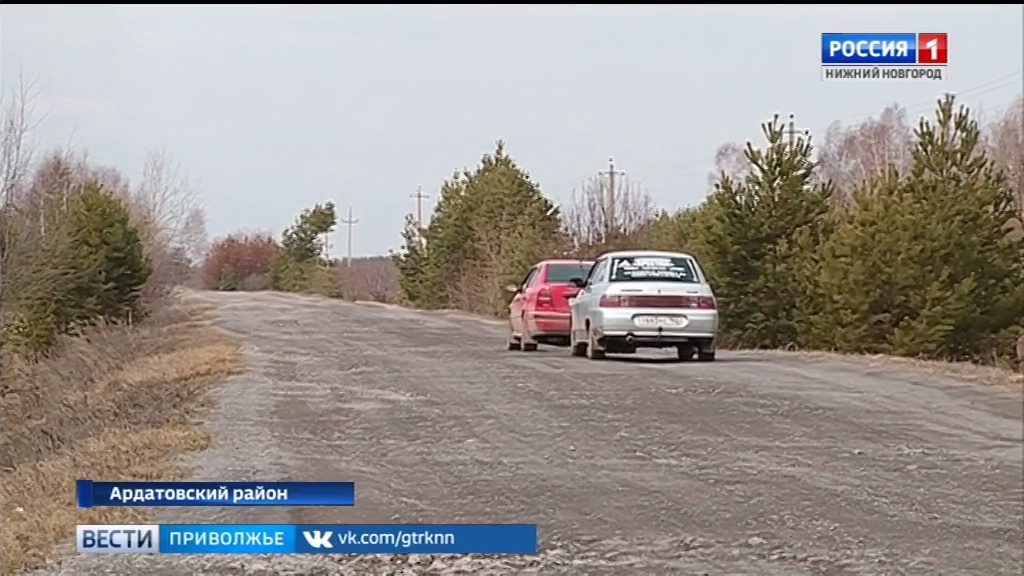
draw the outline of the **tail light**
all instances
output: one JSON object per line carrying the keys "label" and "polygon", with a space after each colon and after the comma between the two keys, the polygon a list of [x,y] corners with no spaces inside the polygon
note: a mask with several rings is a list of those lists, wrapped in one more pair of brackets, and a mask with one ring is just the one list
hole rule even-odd
{"label": "tail light", "polygon": [[614,295],[616,296],[604,295],[599,300],[599,307],[606,308],[628,307],[628,303],[625,307],[622,302],[630,297]]}
{"label": "tail light", "polygon": [[702,309],[716,310],[717,304],[716,299],[712,296],[701,296],[697,298],[697,308]]}
{"label": "tail light", "polygon": [[538,292],[537,298],[538,302],[551,302],[552,296],[550,289],[547,287],[542,287]]}
{"label": "tail light", "polygon": [[599,306],[603,308],[662,308],[695,309],[715,310],[717,306],[715,298],[710,296],[652,295],[603,295],[599,301]]}

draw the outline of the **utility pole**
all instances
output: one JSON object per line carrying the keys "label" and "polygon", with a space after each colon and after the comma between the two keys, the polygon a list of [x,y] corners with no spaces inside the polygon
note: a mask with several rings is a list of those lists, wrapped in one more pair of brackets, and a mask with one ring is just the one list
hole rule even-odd
{"label": "utility pole", "polygon": [[608,176],[608,187],[606,199],[606,226],[605,236],[606,241],[612,237],[617,227],[615,218],[616,202],[616,176],[625,176],[624,172],[615,170],[614,160],[609,157],[609,167],[607,171],[600,174]]}
{"label": "utility pole", "polygon": [[795,114],[789,114],[789,121],[785,130],[785,134],[788,136],[788,149],[793,150],[796,143],[796,136],[801,133],[808,141],[810,137],[810,131],[806,130],[800,131],[795,128]]}
{"label": "utility pole", "polygon": [[324,257],[328,267],[331,267],[331,256],[330,256],[332,245],[332,231],[328,230],[324,235]]}
{"label": "utility pole", "polygon": [[358,220],[353,217],[353,208],[350,206],[348,210],[348,218],[340,220],[340,223],[347,226],[347,256],[345,266],[348,267],[351,265],[352,257],[352,246],[353,226],[358,223]]}
{"label": "utility pole", "polygon": [[422,234],[423,226],[423,200],[429,198],[429,196],[422,194],[422,187],[420,186],[415,194],[411,195],[411,197],[416,199],[416,204],[417,208],[416,215],[417,237],[418,241],[423,245],[423,238]]}

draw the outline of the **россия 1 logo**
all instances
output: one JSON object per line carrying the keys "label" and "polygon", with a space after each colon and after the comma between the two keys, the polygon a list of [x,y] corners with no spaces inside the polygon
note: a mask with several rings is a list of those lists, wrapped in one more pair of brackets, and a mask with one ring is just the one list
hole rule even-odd
{"label": "\u0440\u043e\u0441\u0441\u0438\u044f 1 logo", "polygon": [[880,79],[941,80],[947,77],[946,71],[948,62],[948,33],[821,33],[821,53],[822,75],[823,80],[844,79]]}

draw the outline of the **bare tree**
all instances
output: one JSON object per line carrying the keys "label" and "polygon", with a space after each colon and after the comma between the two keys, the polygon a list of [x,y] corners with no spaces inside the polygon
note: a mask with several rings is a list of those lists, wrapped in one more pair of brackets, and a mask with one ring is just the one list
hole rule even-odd
{"label": "bare tree", "polygon": [[0,93],[0,205],[6,206],[13,201],[17,188],[23,181],[30,167],[32,159],[32,151],[28,144],[28,139],[31,132],[37,125],[35,118],[34,102],[38,94],[36,83],[20,77],[10,94],[5,97]]}
{"label": "bare tree", "polygon": [[178,240],[179,246],[191,263],[198,263],[206,252],[209,244],[209,240],[206,223],[206,213],[200,206],[194,206],[189,212],[182,224]]}
{"label": "bare tree", "polygon": [[131,206],[153,267],[151,279],[152,288],[158,292],[185,281],[185,268],[179,260],[188,259],[192,265],[200,259],[206,246],[205,216],[198,192],[179,163],[164,150],[149,153],[146,158],[141,180],[131,193]]}
{"label": "bare tree", "polygon": [[[0,354],[4,343],[4,336],[10,315],[8,303],[11,280],[16,273],[13,256],[19,251],[19,239],[14,224],[19,216],[17,202],[32,162],[32,150],[29,144],[30,134],[37,124],[34,107],[37,91],[36,83],[20,76],[14,88],[9,95],[0,94]],[[0,364],[0,374],[4,366]]]}
{"label": "bare tree", "polygon": [[151,228],[148,232],[172,246],[180,246],[182,239],[190,225],[189,220],[194,218],[194,212],[202,209],[198,192],[177,160],[163,150],[148,153],[145,161],[141,180],[133,193],[133,197],[142,216]]}
{"label": "bare tree", "polygon": [[714,157],[715,171],[708,176],[709,184],[713,186],[718,180],[723,173],[737,180],[741,180],[751,173],[752,168],[745,154],[745,146],[741,144],[733,142],[728,142],[719,147]]}
{"label": "bare tree", "polygon": [[89,164],[86,156],[83,154],[80,161],[81,169],[88,174],[90,179],[100,185],[107,191],[117,196],[126,202],[131,205],[132,196],[130,183],[123,173],[119,170],[115,168],[102,166],[94,166]]}
{"label": "bare tree", "polygon": [[878,117],[873,117],[853,126],[845,127],[836,121],[827,130],[818,154],[819,174],[822,180],[831,180],[836,185],[838,201],[846,202],[853,190],[863,182],[885,170],[888,166],[893,165],[903,173],[911,166],[914,137],[912,128],[907,120],[906,109],[894,104],[884,109]]}
{"label": "bare tree", "polygon": [[370,257],[353,260],[351,266],[344,268],[339,268],[338,272],[341,276],[346,298],[353,300],[367,300],[386,303],[397,303],[400,295],[399,276],[398,269],[389,257]]}
{"label": "bare tree", "polygon": [[[575,250],[580,256],[589,251],[614,248],[616,243],[627,242],[642,230],[644,226],[659,214],[648,193],[626,179],[618,186],[614,198],[614,223],[608,223],[609,209],[607,182],[599,177],[594,177],[573,191],[568,204],[563,211],[563,224]],[[607,230],[612,230],[614,238],[610,238]]]}
{"label": "bare tree", "polygon": [[985,138],[986,147],[990,157],[1003,171],[1007,178],[1009,184],[1013,190],[1022,219],[1024,219],[1024,97],[1019,97],[1009,108],[997,117],[989,126]]}

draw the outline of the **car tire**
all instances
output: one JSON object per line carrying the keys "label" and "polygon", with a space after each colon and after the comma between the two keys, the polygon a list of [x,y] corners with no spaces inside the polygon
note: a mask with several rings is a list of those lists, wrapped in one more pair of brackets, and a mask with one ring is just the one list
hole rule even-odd
{"label": "car tire", "polygon": [[677,354],[679,361],[686,362],[692,361],[694,356],[698,351],[695,347],[689,345],[677,346]]}
{"label": "car tire", "polygon": [[520,350],[524,352],[532,352],[538,350],[538,343],[531,338],[527,330],[524,315],[523,322],[523,334],[521,335],[519,340],[520,344]]}
{"label": "car tire", "polygon": [[513,330],[511,324],[510,324],[508,332],[507,343],[507,350],[512,351],[519,350],[521,345],[520,346],[520,341],[515,338]]}
{"label": "car tire", "polygon": [[586,356],[587,344],[584,342],[576,342],[574,334],[574,328],[570,322],[569,329],[569,346],[572,357],[582,357]]}
{"label": "car tire", "polygon": [[603,360],[606,356],[605,351],[598,348],[592,331],[588,328],[587,332],[588,338],[586,353],[586,357],[591,360]]}
{"label": "car tire", "polygon": [[702,351],[698,350],[697,359],[701,362],[711,362],[715,361],[716,353],[715,349],[711,349],[710,351]]}

